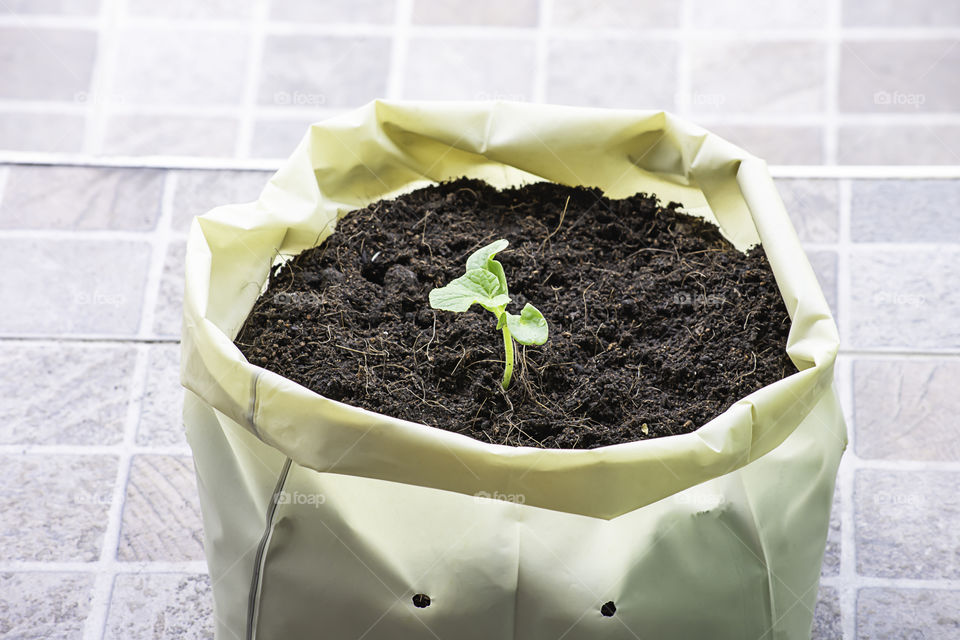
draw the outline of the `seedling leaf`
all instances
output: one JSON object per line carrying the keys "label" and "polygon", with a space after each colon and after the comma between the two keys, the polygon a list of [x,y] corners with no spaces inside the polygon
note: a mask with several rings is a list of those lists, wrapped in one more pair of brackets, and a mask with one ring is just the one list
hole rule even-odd
{"label": "seedling leaf", "polygon": [[504,250],[510,243],[505,239],[500,239],[477,250],[468,257],[466,265],[467,270],[476,269],[486,269],[488,262],[498,253]]}
{"label": "seedling leaf", "polygon": [[502,293],[508,294],[508,288],[503,267],[499,261],[494,260],[495,255],[506,248],[510,243],[504,239],[500,239],[477,250],[468,257],[466,266],[467,270],[478,269],[484,269],[493,273],[498,279],[501,285]]}
{"label": "seedling leaf", "polygon": [[502,293],[499,280],[495,275],[485,269],[471,269],[442,288],[433,289],[429,294],[429,298],[431,307],[442,310],[457,312],[466,312],[474,303],[479,304],[485,308],[492,311],[509,303],[510,297]]}
{"label": "seedling leaf", "polygon": [[527,303],[522,310],[520,315],[513,314],[508,312],[505,313],[507,326],[515,340],[522,344],[532,344],[541,345],[547,341],[549,329],[546,320],[538,309]]}

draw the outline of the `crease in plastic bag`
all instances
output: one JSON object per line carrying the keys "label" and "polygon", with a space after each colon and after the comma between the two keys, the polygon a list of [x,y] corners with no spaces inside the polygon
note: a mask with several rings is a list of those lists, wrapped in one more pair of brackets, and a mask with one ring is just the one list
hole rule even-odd
{"label": "crease in plastic bag", "polygon": [[[763,162],[702,129],[664,112],[611,111],[510,103],[377,103],[313,126],[284,167],[270,181],[256,203],[220,207],[195,220],[189,235],[184,315],[182,381],[185,387],[300,465],[318,471],[372,478],[474,495],[483,492],[525,496],[527,505],[606,519],[611,519],[748,464],[776,448],[788,437],[831,385],[839,338],[828,308]],[[537,180],[597,186],[614,199],[643,191],[683,203],[685,211],[712,219],[739,249],[762,241],[793,323],[786,349],[799,371],[744,398],[693,433],[587,450],[545,450],[488,444],[452,432],[395,419],[326,399],[276,374],[249,364],[232,342],[267,279],[277,254],[294,254],[317,244],[333,231],[338,217],[372,202],[465,174],[502,187]],[[622,491],[595,491],[597,486],[630,488]]]}

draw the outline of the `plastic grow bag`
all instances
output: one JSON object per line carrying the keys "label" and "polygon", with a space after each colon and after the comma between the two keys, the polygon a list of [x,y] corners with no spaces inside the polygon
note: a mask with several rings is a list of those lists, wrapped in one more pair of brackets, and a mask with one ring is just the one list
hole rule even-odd
{"label": "plastic grow bag", "polygon": [[[188,242],[182,356],[186,426],[196,465],[219,638],[459,639],[703,638],[741,640],[809,637],[836,473],[847,435],[832,378],[838,342],[836,326],[763,161],[694,125],[664,112],[586,109],[511,103],[377,103],[313,126],[255,203],[219,207],[194,221]],[[799,371],[744,398],[693,433],[590,450],[547,450],[501,446],[343,405],[248,363],[232,343],[280,254],[294,254],[321,242],[348,211],[442,180],[466,175],[504,186],[539,180],[597,186],[616,199],[644,190],[683,204],[686,211],[714,220],[738,248],[763,243],[792,321],[787,350]]]}

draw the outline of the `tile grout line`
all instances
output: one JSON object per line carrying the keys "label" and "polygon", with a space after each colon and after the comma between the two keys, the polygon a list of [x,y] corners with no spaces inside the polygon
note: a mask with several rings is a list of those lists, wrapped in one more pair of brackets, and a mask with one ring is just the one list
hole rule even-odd
{"label": "tile grout line", "polygon": [[[117,115],[148,116],[196,116],[203,117],[242,118],[247,107],[242,104],[219,104],[215,103],[191,104],[168,102],[146,103],[128,103],[104,101],[110,105],[110,114]],[[87,111],[87,105],[55,100],[21,100],[0,98],[0,113],[16,113],[27,111],[41,113],[67,115],[84,115]],[[249,107],[255,116],[269,117],[294,121],[307,117],[332,116],[351,110],[346,107],[336,107],[258,104],[254,103]],[[925,119],[940,121],[950,116],[942,115]],[[909,119],[914,114],[906,114]],[[951,121],[959,121],[959,116]]]}
{"label": "tile grout line", "polygon": [[[841,535],[839,580],[838,595],[843,637],[847,640],[854,640],[856,633],[856,592],[855,475],[856,466],[853,361],[849,358],[844,358],[840,374],[845,383],[842,401],[848,409],[843,413],[847,422],[848,444],[838,475],[840,486]],[[837,256],[837,297],[839,305],[839,322],[842,341],[850,341],[851,317],[851,300],[849,263],[850,231],[851,183],[847,178],[839,181],[838,241],[839,249]]]}
{"label": "tile grout line", "polygon": [[825,114],[823,136],[823,153],[822,157],[826,164],[831,165],[837,164],[838,158],[838,109],[840,51],[842,26],[842,7],[841,0],[829,0],[828,5],[828,20],[825,32],[827,37],[826,45],[825,76]]}
{"label": "tile grout line", "polygon": [[[718,113],[714,111],[682,111],[679,106],[665,111],[684,114],[684,117],[704,126],[733,125],[750,125],[786,128],[825,126],[828,119],[827,111],[798,112],[789,114],[741,111]],[[148,116],[201,116],[239,119],[244,117],[246,106],[229,104],[125,103],[112,101],[107,93],[100,106],[109,106],[111,115]],[[862,124],[880,126],[960,126],[960,113],[916,112],[918,113],[861,111],[832,114],[837,124]],[[337,107],[255,104],[249,105],[254,117],[267,117],[281,120],[298,121],[304,118],[331,117],[350,111],[354,107]],[[0,98],[0,113],[36,112],[57,115],[86,115],[90,106],[72,101],[52,100],[24,100]],[[212,158],[230,159],[234,156],[208,156]],[[823,164],[804,165],[815,167]],[[889,165],[907,167],[913,165]],[[199,156],[184,156],[191,159]]]}
{"label": "tile grout line", "polygon": [[51,444],[0,444],[0,455],[57,455],[80,456],[121,456],[125,451],[133,455],[148,455],[178,457],[191,456],[191,451],[187,445],[135,445],[128,446],[122,442],[114,445]]}
{"label": "tile grout line", "polygon": [[[61,241],[77,240],[112,241],[134,241],[154,244],[155,230],[145,231],[129,231],[109,229],[65,229],[6,229],[0,230],[0,238],[48,240]],[[176,234],[180,237],[187,237],[183,234]]]}
{"label": "tile grout line", "polygon": [[860,588],[867,588],[874,589],[879,588],[913,590],[948,591],[955,591],[960,590],[960,579],[931,579],[887,578],[860,576],[856,580],[856,585]]}
{"label": "tile grout line", "polygon": [[532,94],[532,102],[537,103],[545,103],[548,94],[549,27],[552,20],[552,0],[538,0],[538,21],[535,44],[535,61]]}
{"label": "tile grout line", "polygon": [[[690,31],[698,40],[742,41],[805,40],[821,41],[829,37],[819,28],[760,28],[747,31],[735,28],[711,28],[699,27]],[[393,25],[373,22],[361,23],[310,23],[282,20],[268,20],[265,25],[266,32],[284,35],[366,35],[389,36]],[[839,27],[846,37],[857,40],[946,40],[960,38],[960,28],[952,26],[944,27],[844,27]],[[163,30],[244,31],[249,29],[248,20],[192,20],[184,18],[142,17],[128,17],[124,22],[131,27]],[[465,34],[479,38],[501,39],[504,35],[529,36],[535,28],[527,27],[452,25],[417,25],[414,29],[416,36],[439,37],[459,37]],[[88,16],[59,16],[48,14],[32,16],[0,16],[0,27],[26,27],[44,29],[73,29],[96,30],[98,26],[97,18]],[[558,30],[559,35],[589,38],[602,37],[636,38],[636,30],[624,27],[563,27]],[[678,28],[663,27],[645,30],[644,35],[649,38],[670,39],[679,36]]]}
{"label": "tile grout line", "polygon": [[[229,157],[167,156],[162,155],[146,156],[102,155],[97,156],[88,154],[13,151],[0,149],[0,164],[21,165],[108,167],[213,170],[263,171],[275,171],[283,166],[285,158],[259,158],[245,159]],[[774,179],[798,178],[840,179],[844,178],[873,179],[960,179],[960,165],[767,165]]]}
{"label": "tile grout line", "polygon": [[[904,578],[890,578],[859,576],[854,582],[858,587],[873,588],[904,589],[917,589],[937,591],[947,591],[960,590],[960,579],[926,579]],[[836,589],[841,587],[842,582],[839,576],[826,576],[821,578],[821,584]]]}
{"label": "tile grout line", "polygon": [[693,91],[691,69],[691,39],[689,35],[692,23],[692,4],[690,0],[681,0],[679,9],[680,15],[677,55],[677,79],[675,105],[678,114],[685,118],[690,111]]}
{"label": "tile grout line", "polygon": [[177,344],[181,341],[178,336],[166,335],[157,335],[141,338],[134,334],[64,334],[60,335],[52,334],[33,334],[29,335],[19,334],[0,333],[0,342],[20,342],[24,343],[57,345],[65,343],[83,344],[90,347],[111,347],[121,344]]}
{"label": "tile grout line", "polygon": [[173,201],[178,177],[176,172],[168,170],[164,175],[163,188],[160,206],[160,214],[153,233],[148,234],[152,245],[152,255],[144,291],[139,330],[136,337],[142,340],[149,338],[153,335],[155,315],[171,233]]}
{"label": "tile grout line", "polygon": [[840,354],[859,359],[927,359],[948,358],[960,356],[960,348],[946,348],[941,350],[933,349],[914,349],[906,350],[895,347],[879,347],[870,349],[841,349]]}
{"label": "tile grout line", "polygon": [[852,184],[850,178],[843,178],[838,181],[838,216],[837,223],[838,227],[837,236],[837,298],[840,306],[838,323],[842,342],[851,341],[851,314],[852,300],[850,286],[849,258],[853,248],[850,237],[852,196]]}
{"label": "tile grout line", "polygon": [[849,408],[844,412],[848,430],[848,447],[838,473],[838,480],[840,495],[840,519],[841,523],[840,548],[840,566],[836,581],[843,638],[853,640],[856,635],[856,607],[855,488],[854,432],[852,398],[852,362],[844,360],[841,369],[841,376],[846,381],[845,388],[841,401]]}
{"label": "tile grout line", "polygon": [[10,11],[4,11],[0,18],[0,27],[8,28],[8,27],[28,29],[69,29],[97,31],[99,24],[97,15],[57,15],[52,13],[37,15],[17,14]]}
{"label": "tile grout line", "polygon": [[184,573],[207,574],[208,570],[206,561],[147,561],[125,562],[121,561],[101,562],[70,562],[56,561],[52,562],[34,561],[13,561],[11,562],[0,562],[0,573],[10,572],[39,573],[49,572],[78,573],[95,573],[107,570],[117,574],[132,573]]}
{"label": "tile grout line", "polygon": [[[148,359],[148,345],[139,343],[136,347],[136,359],[131,386],[123,442],[118,448],[118,471],[103,538],[103,543],[88,617],[84,629],[84,640],[100,640],[105,632],[116,571],[112,569],[120,542],[124,506],[144,394],[146,390]],[[176,186],[176,175],[172,170],[165,173],[158,222],[150,238],[152,247],[151,261],[143,295],[138,337],[145,337],[152,328],[154,316],[166,253],[167,237],[171,225],[173,192]]]}
{"label": "tile grout line", "polygon": [[210,170],[276,171],[284,164],[284,158],[265,159],[241,159],[232,157],[174,156],[123,156],[44,152],[28,152],[4,150],[0,149],[0,164],[12,164],[54,166],[118,167],[143,169],[148,168]]}
{"label": "tile grout line", "polygon": [[243,158],[249,157],[251,151],[254,126],[257,113],[257,105],[259,82],[261,73],[263,53],[265,44],[265,35],[264,24],[267,19],[269,11],[267,0],[256,0],[249,28],[250,46],[247,52],[248,57],[242,103],[240,113],[240,123],[234,153],[236,157]]}
{"label": "tile grout line", "polygon": [[105,1],[99,5],[99,13],[94,24],[94,28],[97,34],[97,44],[91,71],[90,91],[85,104],[77,104],[77,95],[70,104],[85,115],[83,142],[81,147],[85,152],[90,153],[94,152],[94,142],[98,125],[102,117],[102,104],[104,93],[103,89],[105,70],[103,61],[106,56],[110,39],[107,34],[111,18],[111,2]]}
{"label": "tile grout line", "polygon": [[880,250],[886,252],[898,250],[915,251],[931,250],[939,252],[952,250],[960,248],[960,242],[871,242],[848,242],[842,248],[839,243],[835,244],[825,243],[803,243],[804,249],[817,250],[833,250],[846,249],[850,255],[865,250]]}
{"label": "tile grout line", "polygon": [[147,347],[139,344],[133,374],[128,403],[123,443],[119,448],[117,475],[110,504],[100,557],[97,566],[89,613],[84,626],[84,640],[101,640],[105,632],[112,595],[115,573],[113,569],[120,541],[125,501],[132,460],[132,452],[138,427],[143,395],[145,391],[147,372]]}
{"label": "tile grout line", "polygon": [[[833,119],[835,125],[844,124],[859,124],[889,126],[956,125],[960,124],[960,113],[945,113],[919,112],[913,113],[895,112],[856,111],[828,114],[826,110],[820,111],[788,113],[733,111],[719,113],[715,111],[692,111],[684,116],[704,126],[725,125],[749,125],[772,126],[783,128],[817,126],[826,126],[829,120]],[[818,166],[816,163],[806,166]]]}
{"label": "tile grout line", "polygon": [[124,0],[102,0],[101,13],[98,29],[98,46],[93,70],[94,80],[91,97],[92,105],[88,112],[84,135],[83,147],[87,153],[96,154],[102,151],[106,136],[107,104],[115,99],[112,95],[113,78],[117,68],[119,31],[118,27],[122,10],[121,4]]}
{"label": "tile grout line", "polygon": [[0,167],[0,207],[2,207],[10,172],[11,172],[11,167],[5,165]]}
{"label": "tile grout line", "polygon": [[409,34],[413,11],[413,0],[394,0],[394,23],[388,27],[388,33],[392,39],[391,44],[390,66],[388,74],[386,93],[387,99],[399,99],[403,96],[404,82],[404,76],[406,69],[409,44]]}
{"label": "tile grout line", "polygon": [[855,455],[856,470],[868,470],[901,471],[914,472],[923,471],[956,473],[960,472],[960,461],[914,460],[880,459],[864,459]]}

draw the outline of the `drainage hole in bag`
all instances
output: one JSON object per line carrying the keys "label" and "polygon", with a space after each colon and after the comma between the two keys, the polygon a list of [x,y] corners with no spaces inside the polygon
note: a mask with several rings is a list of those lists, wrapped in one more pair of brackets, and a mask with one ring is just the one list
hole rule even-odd
{"label": "drainage hole in bag", "polygon": [[613,601],[609,601],[602,605],[600,610],[602,615],[606,617],[612,617],[616,611],[616,607]]}
{"label": "drainage hole in bag", "polygon": [[415,594],[412,599],[414,606],[418,608],[424,608],[428,607],[431,603],[430,597],[424,594]]}

